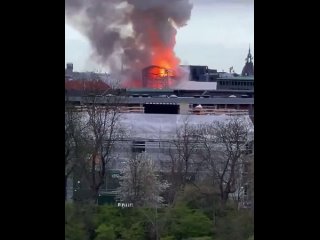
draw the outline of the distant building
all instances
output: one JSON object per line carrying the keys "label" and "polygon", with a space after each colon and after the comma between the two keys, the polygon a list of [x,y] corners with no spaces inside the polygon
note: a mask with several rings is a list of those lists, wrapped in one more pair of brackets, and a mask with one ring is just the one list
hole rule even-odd
{"label": "distant building", "polygon": [[204,76],[206,74],[210,73],[209,72],[208,66],[197,66],[191,65],[189,66],[190,72],[190,77],[191,79],[189,80],[196,81],[200,81],[203,75]]}
{"label": "distant building", "polygon": [[218,77],[220,76],[218,71],[215,69],[209,69],[208,66],[198,65],[182,65],[179,67],[185,68],[189,68],[190,74],[189,80],[191,81],[204,82],[215,82]]}
{"label": "distant building", "polygon": [[169,86],[171,81],[171,77],[173,76],[169,69],[154,65],[152,65],[142,69],[142,86],[145,88],[167,89]]}
{"label": "distant building", "polygon": [[252,76],[241,76],[237,77],[228,77],[218,78],[217,81],[217,89],[232,90],[253,90],[254,88],[254,77]]}
{"label": "distant building", "polygon": [[110,78],[110,74],[106,73],[87,72],[77,72],[73,71],[73,63],[68,63],[66,64],[65,75],[65,80],[99,80],[106,81]]}
{"label": "distant building", "polygon": [[249,46],[249,51],[247,56],[245,65],[240,76],[238,74],[220,75],[220,76],[217,80],[217,89],[220,90],[220,89],[227,90],[254,90],[254,72],[253,61],[252,63],[253,58],[250,51],[250,47]]}
{"label": "distant building", "polygon": [[73,64],[71,63],[67,63],[67,66],[65,70],[65,80],[70,80],[72,79],[73,71]]}
{"label": "distant building", "polygon": [[[171,174],[171,167],[172,153],[176,153],[172,144],[172,140],[176,138],[177,130],[184,126],[187,119],[189,126],[196,126],[199,124],[208,124],[215,121],[223,123],[232,119],[232,115],[220,114],[200,114],[205,110],[204,106],[197,104],[195,108],[198,113],[184,116],[179,114],[160,114],[122,113],[119,120],[124,129],[127,129],[127,138],[114,142],[114,148],[111,154],[109,165],[109,169],[106,174],[104,183],[99,192],[100,196],[100,205],[106,202],[113,203],[116,201],[117,189],[119,186],[119,182],[118,178],[120,173],[124,166],[124,163],[135,154],[145,152],[154,160],[155,166],[158,172],[161,172],[162,176],[167,176]],[[79,177],[74,174],[68,182],[68,200],[72,198],[76,201],[79,197],[89,193],[89,186],[85,177]],[[190,152],[189,158],[191,162],[189,172],[190,179],[200,179],[208,174],[208,167],[205,165],[201,166],[195,163],[199,160],[198,152]],[[246,190],[248,182],[245,169],[241,171],[242,175],[239,182],[243,187],[244,191],[241,200],[243,204],[247,203],[246,198],[248,198]],[[254,127],[248,115],[241,114],[243,121],[248,124],[248,146],[253,139],[254,131]],[[201,145],[201,139],[197,144],[197,146]],[[242,151],[246,151],[245,147]]]}

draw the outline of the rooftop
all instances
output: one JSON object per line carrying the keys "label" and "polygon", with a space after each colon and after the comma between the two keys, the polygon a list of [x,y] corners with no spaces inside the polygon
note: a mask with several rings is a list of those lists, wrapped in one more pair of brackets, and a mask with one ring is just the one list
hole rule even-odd
{"label": "rooftop", "polygon": [[252,76],[241,76],[237,77],[225,77],[217,78],[217,80],[236,80],[249,81],[253,81],[254,79],[254,77]]}
{"label": "rooftop", "polygon": [[177,86],[172,87],[172,89],[181,90],[216,90],[217,86],[217,83],[215,82],[208,82],[190,81],[181,81],[181,82],[176,85]]}

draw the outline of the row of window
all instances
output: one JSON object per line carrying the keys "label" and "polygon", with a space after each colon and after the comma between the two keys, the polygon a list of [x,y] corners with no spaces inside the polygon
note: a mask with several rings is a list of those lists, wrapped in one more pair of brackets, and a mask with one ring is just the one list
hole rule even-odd
{"label": "row of window", "polygon": [[[132,146],[132,152],[137,153],[141,153],[146,151],[146,142],[144,141],[133,141]],[[245,153],[248,154],[252,154],[253,152],[253,143],[254,145],[253,141],[249,142],[245,145],[246,148]]]}
{"label": "row of window", "polygon": [[240,81],[220,81],[220,83],[219,81],[220,85],[225,86],[230,86],[228,85],[233,86],[254,86],[254,82]]}

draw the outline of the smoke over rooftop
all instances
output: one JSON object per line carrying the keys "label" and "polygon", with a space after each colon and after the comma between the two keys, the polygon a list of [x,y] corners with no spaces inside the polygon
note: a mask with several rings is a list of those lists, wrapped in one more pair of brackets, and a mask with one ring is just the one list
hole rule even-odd
{"label": "smoke over rooftop", "polygon": [[152,65],[156,65],[170,69],[177,70],[180,61],[175,55],[173,49],[175,45],[175,38],[178,28],[185,26],[191,15],[192,4],[187,0],[66,0],[66,15],[68,20],[74,27],[87,36],[93,48],[93,56],[97,62],[110,67],[111,71],[118,72],[122,71],[122,76],[129,86],[140,86],[141,70],[147,66]]}

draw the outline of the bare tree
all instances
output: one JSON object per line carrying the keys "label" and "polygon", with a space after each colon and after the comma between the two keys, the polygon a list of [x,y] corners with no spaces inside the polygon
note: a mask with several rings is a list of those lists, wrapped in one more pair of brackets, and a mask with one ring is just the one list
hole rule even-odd
{"label": "bare tree", "polygon": [[245,119],[240,117],[232,117],[229,121],[223,122],[215,122],[201,126],[203,139],[203,157],[207,160],[208,166],[212,174],[212,184],[215,185],[217,184],[219,189],[221,202],[223,206],[226,204],[230,194],[240,191],[241,185],[241,177],[243,166],[243,158],[245,154],[246,145],[248,141],[249,126]]}
{"label": "bare tree", "polygon": [[80,166],[86,154],[87,136],[86,130],[86,126],[82,123],[81,118],[81,114],[76,109],[76,108],[67,102],[65,105],[65,200],[67,196],[67,186],[68,178],[74,173],[76,168]]}
{"label": "bare tree", "polygon": [[160,207],[164,201],[164,199],[161,195],[169,186],[166,180],[162,181],[156,173],[157,171],[154,160],[145,152],[141,152],[143,153],[133,154],[125,163],[121,173],[120,178],[119,198],[122,203],[128,203],[125,205],[131,205],[131,204],[135,207],[139,207],[141,212],[148,220],[151,224],[152,228],[155,239],[159,239],[158,226],[158,207]]}
{"label": "bare tree", "polygon": [[197,170],[197,159],[195,156],[199,144],[198,143],[201,137],[196,131],[196,127],[189,123],[188,119],[184,119],[183,124],[177,128],[176,133],[174,139],[169,142],[169,147],[167,152],[169,156],[170,160],[170,179],[171,187],[169,191],[169,198],[172,203],[175,198],[176,194],[179,190],[183,190],[188,181],[189,181]]}
{"label": "bare tree", "polygon": [[164,199],[159,195],[168,188],[168,183],[165,181],[160,182],[159,176],[156,175],[156,168],[155,163],[147,153],[143,152],[135,155],[126,161],[122,170],[120,180],[119,197],[122,202],[128,203],[132,203],[136,207],[153,207],[157,206],[162,203],[163,203]]}
{"label": "bare tree", "polygon": [[119,105],[121,100],[119,96],[106,97],[94,96],[85,97],[86,111],[87,115],[86,122],[90,136],[90,156],[87,163],[87,177],[93,200],[97,201],[101,187],[105,182],[106,174],[111,161],[113,158],[113,153],[115,142],[121,140],[124,134],[124,130],[120,124],[120,114]]}

